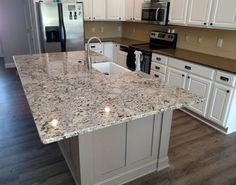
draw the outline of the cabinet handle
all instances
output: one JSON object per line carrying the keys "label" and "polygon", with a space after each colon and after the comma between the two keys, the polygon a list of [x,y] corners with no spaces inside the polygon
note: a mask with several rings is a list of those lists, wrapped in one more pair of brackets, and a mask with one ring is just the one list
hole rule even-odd
{"label": "cabinet handle", "polygon": [[155,74],[153,75],[158,78],[159,78],[159,75]]}
{"label": "cabinet handle", "polygon": [[211,27],[213,24],[214,23],[210,23]]}
{"label": "cabinet handle", "polygon": [[228,93],[230,93],[230,90],[225,91]]}
{"label": "cabinet handle", "polygon": [[160,70],[160,67],[159,66],[155,66],[155,69]]}
{"label": "cabinet handle", "polygon": [[189,66],[185,66],[185,69],[190,70],[191,70],[191,67]]}
{"label": "cabinet handle", "polygon": [[161,58],[157,57],[156,56],[156,60],[161,61]]}
{"label": "cabinet handle", "polygon": [[182,77],[185,77],[184,73],[183,75],[182,73]]}
{"label": "cabinet handle", "polygon": [[220,76],[220,79],[224,81],[227,81],[228,83],[229,79],[229,78],[222,76]]}

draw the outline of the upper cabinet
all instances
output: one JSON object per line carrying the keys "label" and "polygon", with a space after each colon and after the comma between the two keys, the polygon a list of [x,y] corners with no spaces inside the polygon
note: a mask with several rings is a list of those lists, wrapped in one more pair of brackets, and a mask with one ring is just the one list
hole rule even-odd
{"label": "upper cabinet", "polygon": [[106,18],[106,0],[83,0],[84,6],[84,16],[85,20],[105,20]]}
{"label": "upper cabinet", "polygon": [[209,24],[210,12],[211,10],[212,0],[189,0],[188,13],[187,20],[187,24],[190,25],[196,25],[205,26]]}
{"label": "upper cabinet", "polygon": [[198,26],[202,27],[217,28],[236,29],[236,0],[180,0],[170,0],[169,24],[182,25]]}
{"label": "upper cabinet", "polygon": [[172,24],[185,25],[186,23],[187,14],[188,6],[188,0],[171,0],[170,5],[169,19],[169,23]]}
{"label": "upper cabinet", "polygon": [[236,0],[215,0],[215,2],[213,6],[212,13],[211,23],[210,23],[212,27],[232,28],[236,29]]}
{"label": "upper cabinet", "polygon": [[142,3],[144,1],[140,0],[125,0],[125,19],[128,20],[141,20]]}
{"label": "upper cabinet", "polygon": [[110,20],[123,20],[124,18],[124,11],[123,13],[124,9],[124,0],[107,0],[107,7],[106,5],[107,13],[107,19]]}

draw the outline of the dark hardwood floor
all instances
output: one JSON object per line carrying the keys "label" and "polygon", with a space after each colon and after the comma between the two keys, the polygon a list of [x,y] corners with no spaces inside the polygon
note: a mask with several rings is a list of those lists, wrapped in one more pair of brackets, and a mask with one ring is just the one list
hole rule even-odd
{"label": "dark hardwood floor", "polygon": [[[0,185],[74,185],[74,182],[67,166],[57,144],[44,145],[40,142],[29,107],[18,76],[14,69],[4,70],[3,63],[0,59]],[[180,111],[175,111],[173,121],[170,145],[170,168],[160,172],[155,172],[125,185],[236,185],[236,134],[225,136],[208,127],[200,122]]]}

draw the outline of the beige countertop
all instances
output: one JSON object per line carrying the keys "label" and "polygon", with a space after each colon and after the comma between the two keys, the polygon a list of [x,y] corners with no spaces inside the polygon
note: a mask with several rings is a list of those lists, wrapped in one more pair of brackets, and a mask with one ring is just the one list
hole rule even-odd
{"label": "beige countertop", "polygon": [[[14,59],[28,102],[32,112],[41,141],[45,144],[56,142],[61,140],[107,127],[123,123],[165,111],[176,109],[203,101],[203,99],[188,92],[183,89],[170,86],[145,73],[128,71],[124,74],[106,75],[93,69],[93,73],[87,73],[85,60],[86,52],[82,51],[76,52],[72,52],[29,55],[15,56]],[[100,62],[107,60],[104,56],[93,53],[93,61]]]}

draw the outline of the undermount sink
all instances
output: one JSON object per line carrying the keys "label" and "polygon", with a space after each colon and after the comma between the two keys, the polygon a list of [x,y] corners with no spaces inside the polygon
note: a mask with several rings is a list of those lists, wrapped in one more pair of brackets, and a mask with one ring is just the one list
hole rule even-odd
{"label": "undermount sink", "polygon": [[93,62],[92,67],[95,69],[105,74],[106,75],[118,74],[122,74],[128,72],[129,72],[131,71],[121,66],[116,64],[113,62],[103,62],[101,63],[94,63]]}

